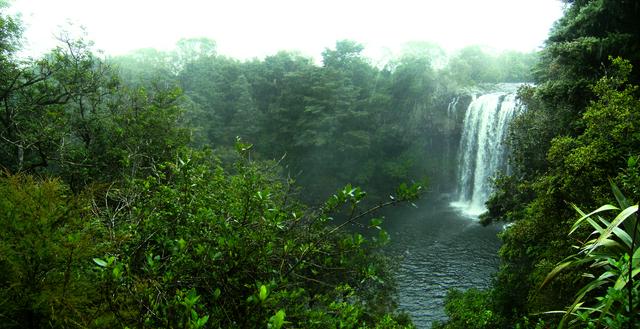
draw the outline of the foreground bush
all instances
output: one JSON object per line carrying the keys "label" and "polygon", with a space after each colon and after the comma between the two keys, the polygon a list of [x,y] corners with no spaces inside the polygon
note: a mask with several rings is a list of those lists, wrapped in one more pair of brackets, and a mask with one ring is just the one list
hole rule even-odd
{"label": "foreground bush", "polygon": [[[370,213],[357,208],[366,193],[349,186],[335,194],[320,210],[310,210],[295,202],[287,182],[280,180],[270,167],[245,161],[236,166],[233,173],[226,172],[198,152],[186,152],[174,162],[158,165],[151,177],[133,180],[121,186],[93,186],[93,199],[70,194],[64,184],[56,181],[38,181],[28,177],[8,177],[1,180],[2,192],[9,197],[0,204],[2,227],[2,282],[0,314],[5,327],[156,327],[234,327],[238,328],[269,327],[372,327],[397,328],[411,326],[406,318],[395,314],[389,261],[374,250],[386,241],[388,235],[379,229],[380,219],[371,220],[371,228],[380,233],[369,238],[357,233],[346,233],[341,227]],[[405,186],[389,204],[415,196],[420,189]],[[336,224],[330,215],[342,210],[351,215]]]}

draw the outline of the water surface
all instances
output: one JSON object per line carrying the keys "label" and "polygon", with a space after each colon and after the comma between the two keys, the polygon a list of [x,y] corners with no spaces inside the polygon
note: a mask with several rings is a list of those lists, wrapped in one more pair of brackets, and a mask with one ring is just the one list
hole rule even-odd
{"label": "water surface", "polygon": [[409,313],[418,328],[430,328],[433,321],[446,319],[444,311],[444,299],[448,290],[452,288],[464,289],[488,287],[492,275],[497,269],[499,264],[497,253],[500,243],[496,235],[501,230],[499,226],[482,227],[476,220],[464,216],[459,212],[449,206],[448,202],[424,200],[415,208],[397,209],[388,214],[384,226],[392,239],[386,249],[392,256],[400,256],[400,265],[397,270],[399,308]]}

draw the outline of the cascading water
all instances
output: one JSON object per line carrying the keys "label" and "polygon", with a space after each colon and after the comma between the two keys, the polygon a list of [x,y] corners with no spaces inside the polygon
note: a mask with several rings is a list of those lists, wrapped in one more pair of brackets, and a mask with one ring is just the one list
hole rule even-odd
{"label": "cascading water", "polygon": [[[391,237],[388,247],[389,253],[401,259],[395,276],[398,287],[398,301],[401,309],[408,312],[417,328],[430,328],[435,321],[443,321],[447,319],[444,309],[447,291],[451,289],[484,289],[489,287],[492,275],[500,264],[497,254],[501,242],[496,235],[502,228],[498,225],[482,226],[470,219],[484,211],[484,203],[490,193],[490,177],[502,170],[506,170],[506,151],[503,143],[509,123],[518,110],[514,92],[521,84],[495,85],[501,93],[488,94],[473,98],[466,95],[453,98],[446,108],[447,119],[441,128],[447,136],[437,150],[444,159],[440,168],[445,186],[457,175],[458,187],[453,197],[433,194],[420,202],[418,208],[395,210],[402,221],[389,221],[386,228]],[[450,202],[452,198],[459,208],[452,208]],[[442,189],[444,194],[450,189]]]}
{"label": "cascading water", "polygon": [[499,172],[507,171],[507,153],[503,142],[505,138],[509,124],[519,109],[514,92],[498,92],[474,97],[467,110],[464,118],[462,136],[460,141],[457,183],[457,200],[451,205],[461,210],[465,215],[475,218],[486,211],[485,203],[490,195],[491,191],[491,179]]}

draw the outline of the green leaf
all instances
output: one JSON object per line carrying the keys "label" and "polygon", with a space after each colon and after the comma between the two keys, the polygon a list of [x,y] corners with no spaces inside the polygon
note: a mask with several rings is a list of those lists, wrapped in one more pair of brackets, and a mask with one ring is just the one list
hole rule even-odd
{"label": "green leaf", "polygon": [[[540,289],[544,287],[551,281],[561,272],[570,267],[571,267],[575,266],[581,263],[588,262],[586,261],[582,261],[573,259],[573,260],[563,262],[556,266],[546,277],[540,286]],[[572,255],[570,258],[574,258]]]}
{"label": "green leaf", "polygon": [[119,279],[122,275],[122,270],[121,266],[117,266],[115,267],[114,267],[112,272],[114,277],[114,278]]}
{"label": "green leaf", "polygon": [[630,251],[632,243],[632,238],[630,237],[628,233],[616,226],[613,230],[613,234],[619,238],[626,246]]}
{"label": "green leaf", "polygon": [[284,322],[286,315],[284,310],[280,309],[278,312],[269,319],[268,328],[279,329],[284,325]]}
{"label": "green leaf", "polygon": [[382,230],[380,230],[378,236],[378,241],[383,244],[386,244],[389,240],[390,239],[389,235],[386,231]]}
{"label": "green leaf", "polygon": [[259,296],[260,301],[265,301],[268,295],[267,287],[265,285],[261,285],[260,287]]}
{"label": "green leaf", "polygon": [[631,206],[631,204],[628,200],[622,193],[614,182],[610,179],[609,181],[614,195],[617,201],[621,208],[627,208]]}
{"label": "green leaf", "polygon": [[197,323],[198,327],[203,327],[208,321],[209,317],[210,316],[206,315],[205,316],[199,319],[198,319]]}
{"label": "green leaf", "polygon": [[375,228],[380,229],[380,226],[383,222],[384,221],[380,218],[372,218],[369,225],[371,228]]}
{"label": "green leaf", "polygon": [[624,220],[633,214],[638,211],[638,205],[634,205],[625,209],[617,215],[613,222],[606,228],[605,232],[603,232],[594,245],[590,249],[589,253],[594,250],[600,246],[602,242],[610,236],[614,229],[620,225]]}
{"label": "green leaf", "polygon": [[181,238],[177,241],[180,249],[181,249],[181,250],[185,248],[187,243],[186,242],[185,240]]}
{"label": "green leaf", "polygon": [[102,267],[106,267],[107,265],[107,264],[104,260],[97,258],[93,258],[93,260],[98,266]]}
{"label": "green leaf", "polygon": [[[580,225],[584,220],[589,218],[591,217],[595,214],[605,211],[612,210],[616,210],[620,209],[616,207],[611,205],[606,205],[602,206],[596,210],[588,214],[586,214],[581,210],[574,204],[572,204],[573,207],[582,217],[575,222],[572,227],[569,234],[572,234]],[[599,228],[599,226],[597,227],[594,226],[595,229]],[[591,223],[593,227],[593,225],[595,224]]]}

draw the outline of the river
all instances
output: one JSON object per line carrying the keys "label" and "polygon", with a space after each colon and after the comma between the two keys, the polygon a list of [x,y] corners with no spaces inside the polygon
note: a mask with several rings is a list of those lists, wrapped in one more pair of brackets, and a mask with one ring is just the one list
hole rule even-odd
{"label": "river", "polygon": [[430,328],[433,322],[446,320],[444,309],[444,300],[449,289],[488,288],[493,273],[498,269],[499,261],[497,254],[500,244],[497,234],[502,227],[495,225],[483,227],[476,220],[466,217],[450,206],[448,202],[424,200],[415,208],[398,208],[388,216],[384,226],[392,239],[386,247],[390,255],[398,257],[400,264],[396,273],[399,309],[410,314],[417,328]]}

